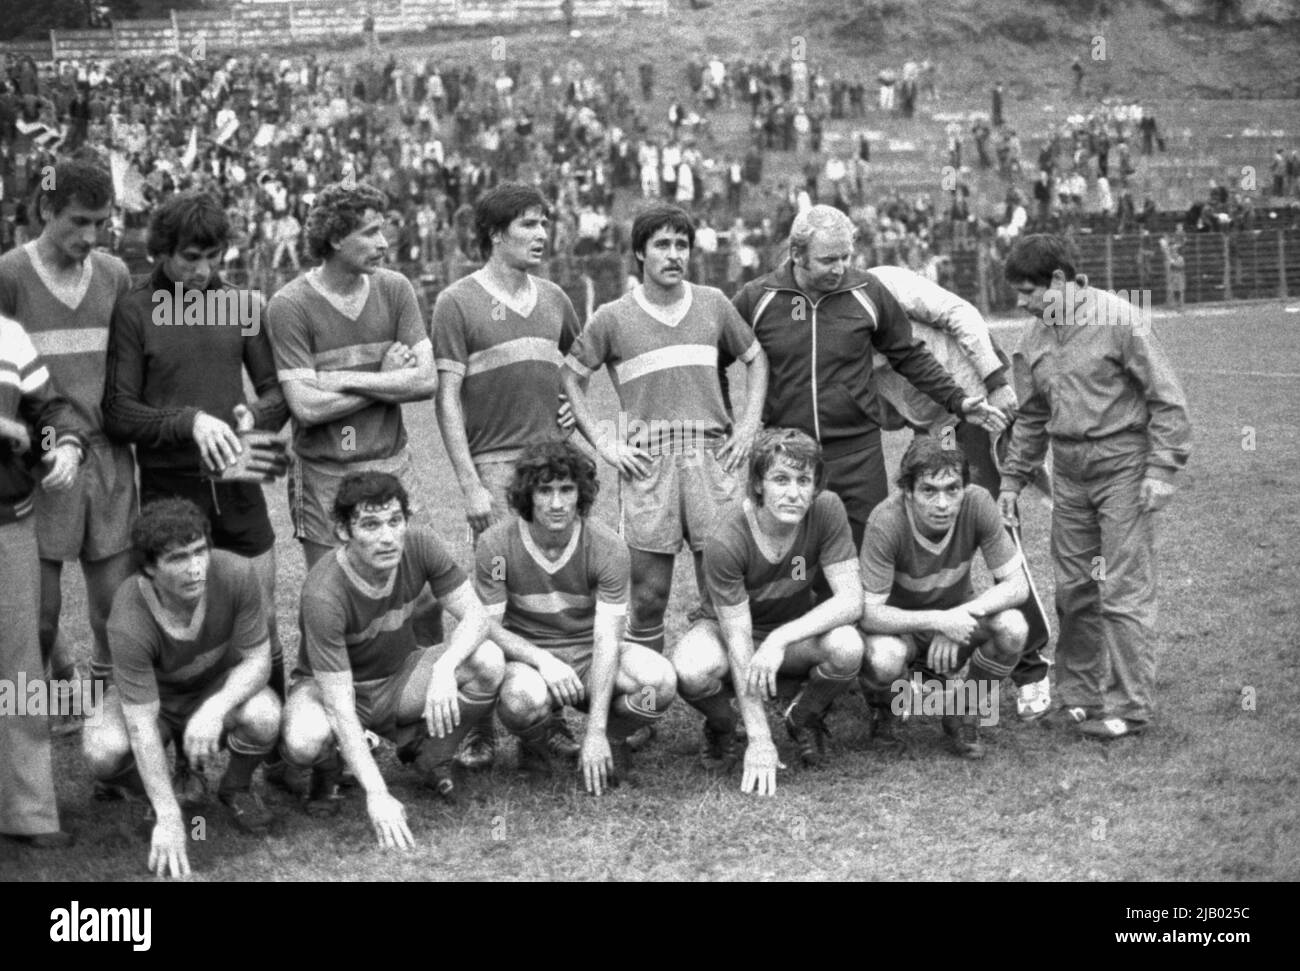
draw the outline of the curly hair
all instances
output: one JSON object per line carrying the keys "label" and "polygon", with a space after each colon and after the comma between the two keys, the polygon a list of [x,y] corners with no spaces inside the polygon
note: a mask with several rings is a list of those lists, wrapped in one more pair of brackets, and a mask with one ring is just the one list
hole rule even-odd
{"label": "curly hair", "polygon": [[572,480],[578,488],[578,516],[585,517],[593,505],[599,489],[596,465],[590,457],[568,442],[540,442],[528,446],[518,460],[507,492],[508,503],[527,522],[533,521],[533,492],[541,484],[565,478]]}
{"label": "curly hair", "polygon": [[338,488],[331,510],[333,520],[340,528],[349,529],[360,506],[383,507],[394,499],[398,501],[404,516],[410,518],[409,495],[399,479],[393,474],[375,471],[364,471],[347,474],[342,480]]}
{"label": "curly hair", "polygon": [[761,503],[762,495],[762,483],[767,473],[781,461],[800,469],[808,468],[813,471],[818,492],[821,488],[824,480],[821,446],[803,431],[789,428],[767,428],[758,434],[751,449],[749,461],[749,486],[751,498]]}
{"label": "curly hair", "polygon": [[172,548],[186,545],[202,538],[211,547],[211,532],[209,520],[193,502],[179,498],[166,498],[147,503],[131,529],[132,551],[137,567],[154,566],[160,557]]}
{"label": "curly hair", "polygon": [[388,198],[382,190],[365,183],[334,183],[321,190],[307,215],[304,236],[306,251],[314,259],[325,260],[334,252],[332,240],[347,236],[359,228],[367,209],[384,214],[388,205]]}
{"label": "curly hair", "polygon": [[206,250],[226,247],[230,237],[229,217],[215,196],[201,191],[190,191],[172,195],[154,211],[148,230],[147,247],[150,254],[156,257],[166,257],[192,246]]}
{"label": "curly hair", "polygon": [[952,439],[918,435],[909,445],[903,454],[895,484],[906,493],[911,493],[922,477],[937,475],[947,470],[959,474],[964,487],[970,483],[970,468],[968,458],[960,446]]}

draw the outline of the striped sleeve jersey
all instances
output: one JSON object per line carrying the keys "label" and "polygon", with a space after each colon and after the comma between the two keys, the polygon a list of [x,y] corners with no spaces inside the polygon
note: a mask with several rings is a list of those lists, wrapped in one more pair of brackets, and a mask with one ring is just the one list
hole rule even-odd
{"label": "striped sleeve jersey", "polygon": [[672,325],[649,311],[639,288],[597,309],[567,356],[564,364],[580,376],[587,377],[604,365],[611,365],[625,419],[619,435],[654,454],[673,449],[669,441],[710,444],[720,441],[731,428],[718,377],[719,346],[736,359],[749,364],[761,351],[753,332],[719,289],[687,283],[688,304],[683,315]]}
{"label": "striped sleeve jersey", "polygon": [[532,442],[562,438],[555,417],[559,402],[561,362],[579,332],[578,318],[569,297],[552,282],[530,277],[535,298],[531,307],[515,307],[486,289],[478,272],[455,282],[439,294],[431,318],[437,370],[461,376],[461,401],[471,457],[495,455],[503,459]]}
{"label": "striped sleeve jersey", "polygon": [[75,293],[58,294],[51,289],[46,269],[40,262],[33,242],[0,255],[0,314],[15,319],[24,327],[60,393],[66,397],[83,422],[93,433],[102,434],[103,422],[101,411],[110,320],[116,301],[130,289],[130,275],[125,264],[116,257],[94,249],[85,260],[81,285]]}
{"label": "striped sleeve jersey", "polygon": [[[386,351],[395,340],[413,348],[428,339],[411,282],[398,272],[381,268],[371,276],[368,296],[355,320],[344,314],[303,274],[278,291],[267,306],[267,322],[279,380],[282,386],[296,380],[313,380],[318,372],[335,371],[379,372]],[[374,401],[362,409],[329,422],[307,427],[294,420],[294,449],[297,455],[310,460],[347,463],[389,458],[401,451],[408,441],[400,405]]]}
{"label": "striped sleeve jersey", "polygon": [[417,646],[412,621],[417,602],[427,584],[436,598],[443,598],[463,585],[468,579],[430,529],[414,526],[408,528],[402,558],[384,586],[374,587],[356,573],[347,560],[346,547],[340,547],[323,557],[307,576],[302,593],[300,611],[301,646],[298,671],[335,673],[350,671],[355,682],[367,682],[387,678],[398,672],[406,658]]}
{"label": "striped sleeve jersey", "polygon": [[267,623],[260,584],[250,560],[233,553],[212,549],[204,596],[187,627],[181,628],[164,612],[151,582],[140,573],[124,582],[115,595],[107,627],[107,639],[113,663],[113,676],[124,703],[138,705],[200,693],[217,678],[241,662],[255,648],[268,640]]}
{"label": "striped sleeve jersey", "polygon": [[624,542],[612,529],[591,518],[581,519],[559,559],[549,560],[531,536],[529,524],[521,518],[510,517],[492,527],[481,536],[476,551],[475,581],[478,594],[491,615],[501,621],[503,628],[546,650],[591,644],[597,613],[621,616],[626,612],[630,586],[630,557]]}
{"label": "striped sleeve jersey", "polygon": [[868,599],[906,610],[950,609],[971,600],[974,594],[970,572],[976,549],[982,551],[987,568],[1000,580],[1020,567],[1020,555],[1004,529],[996,502],[984,488],[972,484],[965,489],[957,516],[945,537],[932,541],[919,534],[899,492],[874,508],[868,520],[861,550],[862,585]]}
{"label": "striped sleeve jersey", "polygon": [[826,490],[818,494],[795,532],[792,542],[783,554],[775,545],[776,540],[762,532],[753,503],[747,498],[728,507],[706,543],[704,553],[704,579],[711,607],[706,605],[704,615],[748,608],[755,637],[765,636],[787,622],[801,617],[814,607],[813,584],[819,572],[833,574],[838,570],[856,571],[856,552],[843,502],[835,493]]}

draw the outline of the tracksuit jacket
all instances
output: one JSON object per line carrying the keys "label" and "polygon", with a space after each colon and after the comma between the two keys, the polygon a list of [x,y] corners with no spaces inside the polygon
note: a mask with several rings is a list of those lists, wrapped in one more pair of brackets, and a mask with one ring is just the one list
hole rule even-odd
{"label": "tracksuit jacket", "polygon": [[873,373],[872,349],[879,351],[896,371],[948,411],[956,414],[965,393],[922,344],[914,341],[911,324],[903,309],[882,283],[863,270],[847,270],[839,288],[812,302],[795,284],[792,264],[788,261],[777,270],[745,285],[732,302],[752,328],[769,359],[770,377],[763,412],[763,425],[800,428],[820,442],[828,459],[864,448],[863,438],[879,430],[879,409]]}

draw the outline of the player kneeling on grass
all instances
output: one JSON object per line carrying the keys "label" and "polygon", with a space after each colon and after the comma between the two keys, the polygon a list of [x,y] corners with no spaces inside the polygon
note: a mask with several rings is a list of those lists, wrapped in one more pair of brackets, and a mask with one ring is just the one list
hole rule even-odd
{"label": "player kneeling on grass", "polygon": [[[1016,608],[1030,595],[1021,556],[1003,527],[997,503],[986,489],[969,484],[969,464],[962,450],[950,442],[927,437],[914,439],[902,457],[897,484],[902,491],[876,507],[868,519],[861,555],[864,604],[861,624],[865,649],[862,680],[877,740],[895,741],[894,715],[910,666],[917,663],[932,675],[946,678],[942,727],[960,756],[982,759],[985,750],[979,738],[980,714],[996,719],[1000,681],[1010,673],[1025,648],[1028,630],[1023,614]],[[975,597],[970,571],[977,547],[996,583]],[[964,683],[956,676],[969,659],[970,667]]]}
{"label": "player kneeling on grass", "polygon": [[96,778],[107,785],[147,795],[154,823],[148,866],[159,875],[188,876],[187,833],[180,803],[199,801],[205,792],[201,775],[170,778],[165,755],[166,742],[175,740],[189,767],[201,773],[224,744],[230,751],[229,763],[219,785],[218,798],[240,830],[264,835],[274,818],[251,787],[253,772],[279,736],[281,706],[269,685],[271,651],[261,585],[251,560],[211,547],[208,518],[189,500],[165,499],[147,505],[132,530],[132,543],[141,571],[123,583],[115,595],[107,627],[114,681],[106,693],[102,718],[88,720],[83,741],[84,753]]}
{"label": "player kneeling on grass", "polygon": [[[682,698],[706,716],[702,757],[707,769],[729,768],[737,758],[736,719],[725,678],[731,675],[748,739],[741,790],[773,795],[778,761],[763,707],[763,697],[776,695],[778,677],[806,679],[783,719],[805,765],[819,765],[824,757],[824,713],[833,698],[854,685],[862,660],[862,644],[854,626],[861,614],[861,591],[855,549],[844,505],[837,495],[817,488],[821,449],[806,433],[790,429],[770,429],[758,435],[750,458],[747,496],[724,512],[704,549],[704,574],[708,601],[703,614],[670,652]],[[833,596],[814,606],[813,584],[819,571],[825,575]]]}
{"label": "player kneeling on grass", "polygon": [[[327,552],[308,573],[302,594],[300,620],[302,636],[299,662],[286,704],[282,754],[292,766],[314,766],[306,810],[313,815],[333,815],[338,809],[339,752],[367,794],[367,810],[382,847],[410,848],[415,845],[402,804],[390,794],[365,738],[367,729],[396,743],[399,761],[415,764],[427,786],[449,801],[456,795],[451,763],[466,732],[493,709],[505,666],[500,650],[487,642],[488,619],[466,576],[429,528],[408,525],[409,499],[400,481],[393,474],[370,471],[345,475],[331,510],[342,546]],[[459,623],[446,645],[418,645],[412,616],[426,586]]]}
{"label": "player kneeling on grass", "polygon": [[598,489],[595,462],[567,442],[544,442],[529,446],[517,462],[508,491],[509,502],[520,518],[500,521],[481,536],[476,552],[476,585],[493,621],[491,635],[508,660],[497,711],[502,723],[521,739],[521,768],[546,771],[551,766],[551,711],[567,705],[589,712],[579,759],[586,787],[594,795],[626,778],[629,758],[628,735],[660,719],[676,695],[676,677],[671,664],[656,651],[620,639],[619,626],[627,611],[630,583],[630,557],[624,541],[608,527],[588,516]]}

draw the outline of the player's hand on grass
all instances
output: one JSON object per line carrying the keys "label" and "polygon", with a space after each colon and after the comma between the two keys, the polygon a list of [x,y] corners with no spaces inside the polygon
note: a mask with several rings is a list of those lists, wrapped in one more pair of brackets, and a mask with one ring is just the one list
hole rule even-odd
{"label": "player's hand on grass", "polygon": [[555,656],[549,655],[540,660],[537,670],[546,683],[549,692],[553,699],[563,705],[573,706],[581,702],[585,696],[585,687],[573,668]]}
{"label": "player's hand on grass", "polygon": [[986,430],[991,435],[996,435],[1004,430],[1008,423],[1008,417],[996,408],[990,405],[987,400],[983,398],[967,397],[962,400],[960,407],[962,416],[968,421]]}
{"label": "player's hand on grass", "polygon": [[774,697],[777,693],[777,676],[785,655],[785,644],[770,636],[754,654],[750,661],[746,675],[746,687],[748,691],[761,697]]}
{"label": "player's hand on grass", "polygon": [[228,466],[234,463],[242,448],[237,434],[225,421],[203,412],[199,412],[193,422],[192,437],[206,466],[213,471],[220,473]]}
{"label": "player's hand on grass", "polygon": [[645,478],[649,473],[652,457],[643,449],[620,442],[604,439],[598,444],[598,450],[603,460],[615,468],[622,475],[632,479]]}
{"label": "player's hand on grass", "polygon": [[46,453],[42,458],[42,462],[49,466],[49,471],[41,481],[41,485],[46,491],[57,492],[68,489],[76,479],[82,458],[82,453],[79,447],[70,443],[65,443]]}
{"label": "player's hand on grass", "polygon": [[758,430],[744,425],[737,425],[728,439],[718,453],[718,458],[721,462],[724,471],[730,474],[746,467],[754,439]]}
{"label": "player's hand on grass", "polygon": [[954,671],[958,664],[960,645],[942,633],[936,633],[931,641],[927,656],[927,666],[937,674],[946,674]]}
{"label": "player's hand on grass", "polygon": [[1158,512],[1164,508],[1172,498],[1176,490],[1173,484],[1154,477],[1148,477],[1143,480],[1140,490],[1140,501],[1144,512],[1153,513]]}
{"label": "player's hand on grass", "polygon": [[219,752],[224,719],[220,712],[205,704],[200,706],[189,719],[186,725],[183,741],[183,748],[191,766],[201,772],[208,761],[215,758]]}
{"label": "player's hand on grass", "polygon": [[452,733],[461,721],[458,700],[458,686],[454,670],[436,663],[432,670],[426,696],[424,711],[424,718],[429,734],[434,737],[443,738]]}
{"label": "player's hand on grass", "polygon": [[942,635],[960,645],[966,645],[978,627],[978,621],[963,605],[940,612],[934,629],[938,635]]}
{"label": "player's hand on grass", "polygon": [[148,863],[148,867],[157,877],[189,877],[191,872],[187,852],[187,835],[184,819],[179,812],[173,816],[159,817],[153,828]]}
{"label": "player's hand on grass", "polygon": [[1018,399],[1010,383],[1002,385],[988,394],[988,404],[999,411],[1009,419],[1014,417],[1018,408]]}
{"label": "player's hand on grass", "polygon": [[998,500],[998,505],[1005,525],[1014,528],[1019,526],[1018,509],[1018,493],[1005,490],[999,493]]}
{"label": "player's hand on grass", "polygon": [[25,424],[21,421],[0,416],[0,438],[9,442],[13,451],[19,455],[29,450],[31,445],[29,432]]}
{"label": "player's hand on grass", "polygon": [[560,403],[557,410],[556,421],[559,428],[566,432],[572,431],[576,426],[576,419],[573,413],[572,406],[567,395],[561,394],[559,396]]}
{"label": "player's hand on grass", "polygon": [[614,771],[611,749],[605,733],[588,731],[584,738],[579,757],[579,762],[587,793],[598,796],[609,787],[608,782]]}
{"label": "player's hand on grass", "polygon": [[742,793],[754,793],[760,795],[774,795],[776,791],[776,777],[777,769],[786,767],[778,761],[775,744],[769,739],[764,740],[754,739],[751,735],[744,754],[741,788]]}
{"label": "player's hand on grass", "polygon": [[389,793],[385,791],[369,793],[367,797],[367,811],[381,847],[385,849],[413,849],[416,843],[408,825],[404,805]]}
{"label": "player's hand on grass", "polygon": [[502,511],[490,491],[480,483],[469,491],[466,498],[467,519],[471,527],[476,533],[484,531],[502,518]]}
{"label": "player's hand on grass", "polygon": [[400,341],[395,341],[387,349],[381,362],[380,372],[385,372],[417,367],[416,358],[412,350]]}

